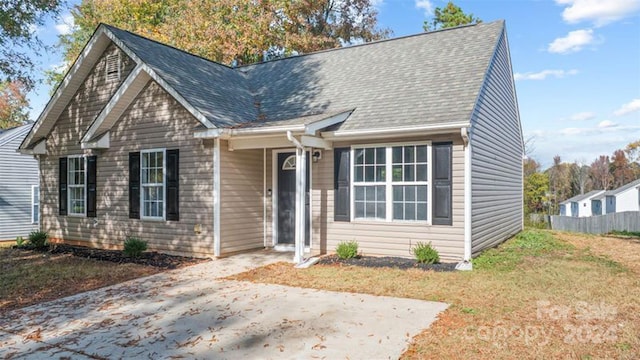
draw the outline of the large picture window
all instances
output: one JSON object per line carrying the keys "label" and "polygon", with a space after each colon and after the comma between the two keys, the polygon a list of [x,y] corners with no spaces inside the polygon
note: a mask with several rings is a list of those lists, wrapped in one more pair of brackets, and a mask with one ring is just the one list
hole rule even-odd
{"label": "large picture window", "polygon": [[68,182],[67,189],[68,197],[68,213],[71,215],[86,215],[86,173],[85,168],[86,162],[83,156],[68,157],[68,172],[67,176]]}
{"label": "large picture window", "polygon": [[362,219],[392,221],[429,221],[429,164],[430,152],[428,143],[354,147],[352,151],[353,197],[353,219]]}
{"label": "large picture window", "polygon": [[164,219],[165,197],[165,154],[164,150],[151,150],[141,152],[141,183],[142,217],[147,218]]}

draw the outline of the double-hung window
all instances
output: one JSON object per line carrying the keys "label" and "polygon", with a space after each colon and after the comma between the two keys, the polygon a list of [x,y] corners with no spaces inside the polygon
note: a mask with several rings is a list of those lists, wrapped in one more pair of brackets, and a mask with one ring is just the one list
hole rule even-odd
{"label": "double-hung window", "polygon": [[360,146],[352,148],[352,173],[353,183],[352,212],[354,219],[378,220],[387,221],[413,221],[426,222],[430,221],[429,210],[429,177],[430,149],[428,143],[417,143],[413,144],[394,144],[382,146]]}
{"label": "double-hung window", "polygon": [[68,171],[67,175],[68,183],[67,187],[68,201],[68,213],[71,215],[86,215],[86,183],[85,158],[82,156],[70,156],[68,159]]}
{"label": "double-hung window", "polygon": [[152,219],[164,219],[165,207],[165,152],[162,148],[161,150],[147,150],[141,152],[141,187],[142,217]]}

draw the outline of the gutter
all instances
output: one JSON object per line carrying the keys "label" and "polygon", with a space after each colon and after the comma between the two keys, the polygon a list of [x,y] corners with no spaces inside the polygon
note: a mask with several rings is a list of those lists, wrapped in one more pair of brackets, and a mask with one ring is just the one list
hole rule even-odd
{"label": "gutter", "polygon": [[464,147],[464,254],[463,261],[456,265],[456,270],[472,270],[472,233],[471,220],[472,216],[471,185],[471,158],[470,127],[464,127],[460,129]]}

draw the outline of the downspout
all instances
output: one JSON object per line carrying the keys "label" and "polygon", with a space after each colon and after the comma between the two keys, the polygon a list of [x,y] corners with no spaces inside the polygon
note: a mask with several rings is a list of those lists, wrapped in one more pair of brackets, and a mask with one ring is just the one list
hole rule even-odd
{"label": "downspout", "polygon": [[214,139],[215,141],[213,151],[213,210],[214,214],[213,219],[214,225],[213,223],[214,252],[214,256],[219,257],[221,254],[220,229],[220,189],[220,137]]}
{"label": "downspout", "polygon": [[305,192],[306,156],[306,152],[303,145],[292,135],[291,131],[287,131],[287,139],[296,146],[296,192],[295,215],[296,219],[295,224],[295,242],[294,263],[301,264],[304,260],[303,256],[304,250],[304,242],[305,238],[304,234],[305,224],[305,213],[304,208],[305,196]]}
{"label": "downspout", "polygon": [[267,202],[268,204],[267,195],[267,191],[266,168],[266,148],[263,148],[263,244],[266,249],[267,245]]}
{"label": "downspout", "polygon": [[472,216],[471,185],[471,155],[470,132],[471,129],[467,127],[463,127],[461,130],[461,136],[463,140],[464,150],[464,254],[463,261],[457,264],[456,269],[459,270],[472,270],[472,264],[471,260],[472,254],[472,233],[471,220]]}

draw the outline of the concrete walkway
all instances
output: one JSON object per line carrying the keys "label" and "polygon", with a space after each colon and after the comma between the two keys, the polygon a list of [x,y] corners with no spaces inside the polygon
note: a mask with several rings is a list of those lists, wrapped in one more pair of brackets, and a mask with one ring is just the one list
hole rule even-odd
{"label": "concrete walkway", "polygon": [[212,261],[187,268],[168,272],[14,311],[0,320],[0,358],[29,359],[71,358],[76,359],[164,358],[219,359],[317,358],[338,359],[367,359],[398,358],[406,348],[412,337],[430,325],[439,313],[447,308],[447,304],[415,300],[314,290],[216,279],[257,266],[279,261],[290,261],[290,254],[255,252]]}

